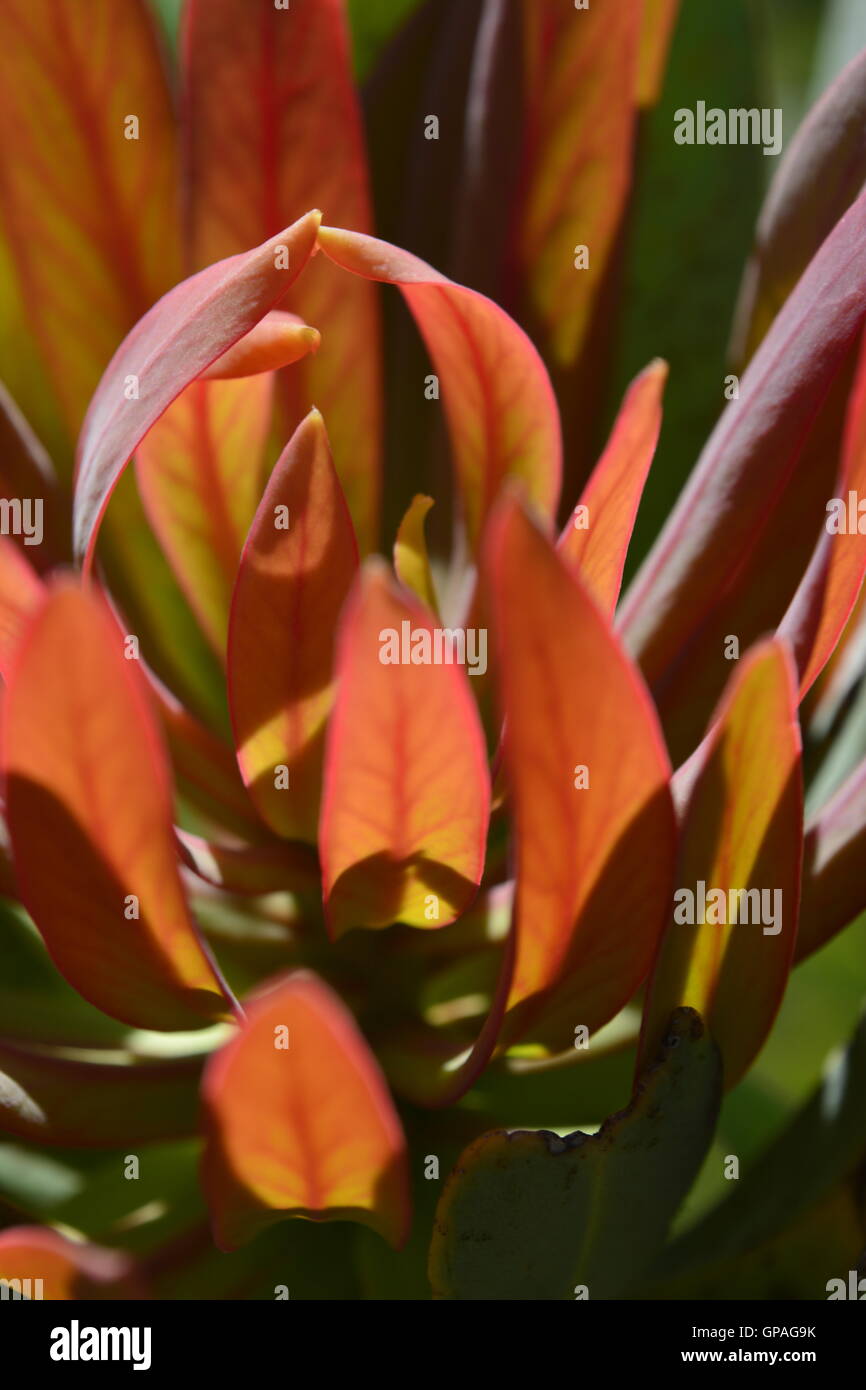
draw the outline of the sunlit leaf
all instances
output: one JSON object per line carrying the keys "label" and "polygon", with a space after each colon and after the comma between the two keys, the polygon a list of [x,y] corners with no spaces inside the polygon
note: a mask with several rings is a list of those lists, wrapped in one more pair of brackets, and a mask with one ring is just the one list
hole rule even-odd
{"label": "sunlit leaf", "polygon": [[307,973],[297,973],[278,983],[252,1001],[239,1035],[210,1059],[203,1084],[207,1144],[203,1164],[203,1179],[218,1245],[228,1251],[252,1238],[262,1227],[287,1216],[302,1215],[314,1220],[355,1220],[371,1226],[393,1244],[401,1244],[407,1232],[409,1211],[405,1143],[400,1123],[379,1068],[347,1009],[325,984]]}
{"label": "sunlit leaf", "polygon": [[643,1060],[654,1054],[673,1008],[684,1004],[699,1010],[721,1049],[727,1088],[737,1083],[764,1043],[782,999],[795,948],[799,906],[803,803],[795,675],[787,648],[773,638],[742,657],[704,742],[677,776],[677,793],[683,804],[673,912],[654,967],[642,1032]]}
{"label": "sunlit leaf", "polygon": [[[453,663],[461,657],[417,600],[397,590],[381,565],[371,561],[345,607],[338,644],[336,702],[329,729],[319,842],[326,907],[332,932],[337,935],[353,926],[382,927],[396,921],[430,929],[443,926],[462,912],[474,897],[483,869],[490,794],[484,739],[466,673]],[[464,650],[466,659],[486,657],[486,632],[483,651]]]}

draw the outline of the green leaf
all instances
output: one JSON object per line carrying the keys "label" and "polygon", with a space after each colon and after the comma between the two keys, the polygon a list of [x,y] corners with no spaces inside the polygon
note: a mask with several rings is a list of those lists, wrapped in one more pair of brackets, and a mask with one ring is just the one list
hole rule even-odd
{"label": "green leaf", "polygon": [[[685,1277],[692,1298],[696,1280],[703,1280],[715,1267],[734,1263],[797,1222],[855,1168],[866,1150],[866,1105],[862,1102],[866,1085],[866,1017],[864,1013],[846,1050],[835,1055],[811,1097],[749,1170],[733,1186],[729,1196],[671,1246],[653,1273],[662,1284]],[[823,1297],[823,1282],[819,1279],[812,1297]]]}
{"label": "green leaf", "polygon": [[493,1131],[466,1149],[445,1190],[438,1209],[430,1257],[430,1275],[435,1297],[465,1300],[561,1300],[574,1298],[615,1299],[639,1278],[662,1245],[670,1221],[697,1172],[711,1140],[721,1095],[721,1067],[718,1051],[693,1009],[675,1011],[659,1060],[640,1080],[628,1109],[609,1118],[593,1137],[578,1131],[563,1138],[546,1131]]}

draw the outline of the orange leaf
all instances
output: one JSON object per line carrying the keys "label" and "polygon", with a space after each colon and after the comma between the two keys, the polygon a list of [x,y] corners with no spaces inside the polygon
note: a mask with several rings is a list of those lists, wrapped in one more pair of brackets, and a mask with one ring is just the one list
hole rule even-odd
{"label": "orange leaf", "polygon": [[[193,255],[196,266],[238,252],[271,236],[310,207],[323,207],[336,224],[369,231],[371,219],[361,116],[352,76],[343,0],[318,0],[277,8],[271,0],[192,0],[187,9],[184,54]],[[288,297],[287,306],[322,331],[322,351],[302,364],[287,383],[294,399],[291,425],[315,403],[328,422],[335,461],[363,550],[373,546],[378,525],[381,417],[378,303],[373,286],[346,281],[321,259],[311,265]]]}
{"label": "orange leaf", "polygon": [[648,970],[669,903],[674,847],[673,811],[668,790],[669,765],[652,705],[640,678],[593,602],[512,496],[504,501],[491,523],[483,564],[495,630],[507,776],[513,807],[516,862],[516,958],[504,1038],[522,1037],[539,1018],[558,1052],[571,1047],[577,1023],[597,1030],[625,1004]]}
{"label": "orange leaf", "polygon": [[72,1241],[54,1230],[37,1226],[17,1226],[0,1232],[0,1281],[10,1284],[13,1291],[23,1292],[25,1297],[55,1301],[110,1298],[137,1299],[145,1295],[134,1277],[132,1260],[125,1253]]}
{"label": "orange leaf", "polygon": [[507,477],[523,480],[529,497],[544,515],[552,517],[558,502],[561,477],[561,445],[557,407],[547,373],[528,337],[491,299],[451,281],[412,255],[377,239],[328,226],[319,230],[319,245],[338,264],[360,276],[398,285],[417,323],[440,379],[451,432],[457,478],[470,542],[475,545],[487,513]]}
{"label": "orange leaf", "polygon": [[229,693],[239,765],[251,797],[265,821],[280,835],[316,841],[325,724],[332,702],[334,628],[357,567],[357,548],[346,504],[332,463],[322,417],[314,410],[299,426],[277,464],[258,509],[240,563],[232,602],[228,654]]}
{"label": "orange leaf", "polygon": [[402,1244],[408,1234],[409,1198],[405,1139],[385,1081],[354,1020],[337,996],[313,975],[298,972],[281,980],[252,1000],[240,1033],[209,1060],[203,1083],[206,1141],[202,1177],[212,1215],[215,1241],[223,1251],[238,1247],[270,1223],[290,1215],[321,1221],[349,1219],[369,1225],[393,1245]]}
{"label": "orange leaf", "polygon": [[28,618],[39,605],[44,595],[44,585],[16,545],[6,537],[0,537],[0,675],[7,680],[9,668],[23,628]]}
{"label": "orange leaf", "polygon": [[87,413],[79,440],[74,509],[75,550],[88,567],[91,562],[97,532],[111,495],[126,464],[146,434],[180,392],[242,338],[275,306],[300,272],[314,248],[319,212],[311,212],[262,245],[216,264],[175,286],[139,321],[120,346],[103,375]]}
{"label": "orange leaf", "polygon": [[180,275],[178,184],[172,109],[152,19],[144,0],[6,0],[0,11],[0,48],[7,62],[0,86],[0,201],[3,222],[25,290],[27,311],[71,434],[73,438],[104,366],[128,329]]}
{"label": "orange leaf", "polygon": [[[527,0],[523,7],[526,105],[526,135],[522,178],[525,191],[521,204],[516,246],[520,274],[526,286],[527,314],[549,359],[563,367],[576,361],[613,246],[630,183],[636,104],[638,46],[643,0],[619,0],[614,6],[595,4],[577,11],[570,0]],[[576,264],[579,246],[589,250],[585,268]]]}
{"label": "orange leaf", "polygon": [[[803,828],[803,802],[795,670],[786,646],[774,638],[752,648],[737,666],[704,742],[677,775],[678,798],[683,804],[674,916],[664,936],[654,970],[642,1029],[641,1057],[644,1064],[657,1050],[673,1008],[685,1004],[700,1011],[722,1051],[726,1086],[733,1086],[746,1071],[765,1041],[782,998],[793,958],[797,932]],[[731,897],[749,891],[751,898]]]}
{"label": "orange leaf", "polygon": [[557,545],[560,554],[609,617],[613,615],[619,595],[626,555],[644,485],[655,450],[662,422],[661,399],[668,372],[667,364],[659,360],[650,364],[629,386],[605,449]]}
{"label": "orange leaf", "polygon": [[203,374],[204,379],[219,379],[245,377],[275,370],[295,363],[319,349],[320,335],[317,329],[309,326],[295,315],[281,310],[272,310],[242,338],[213,363]]}
{"label": "orange leaf", "polygon": [[221,657],[225,652],[231,594],[244,541],[261,495],[264,479],[265,449],[271,422],[273,377],[268,373],[236,379],[196,381],[187,387],[149,431],[137,449],[136,468],[140,492],[149,519],[178,580],[207,637]]}
{"label": "orange leaf", "polygon": [[83,996],[105,1012],[135,1027],[182,1031],[230,1014],[226,995],[191,920],[180,883],[173,836],[171,788],[164,756],[141,675],[123,653],[123,638],[102,600],[63,581],[55,583],[23,634],[9,673],[2,728],[2,761],[6,780],[7,814],[16,875],[22,897],[57,967]]}
{"label": "orange leaf", "polygon": [[[338,642],[338,691],[328,737],[319,842],[327,917],[334,936],[354,926],[382,927],[398,921],[417,927],[442,927],[464,911],[474,897],[483,869],[490,794],[484,739],[466,675],[453,663],[455,650],[432,624],[432,615],[415,598],[394,586],[381,562],[370,562],[345,607]],[[486,633],[475,635],[475,665],[486,664]]]}

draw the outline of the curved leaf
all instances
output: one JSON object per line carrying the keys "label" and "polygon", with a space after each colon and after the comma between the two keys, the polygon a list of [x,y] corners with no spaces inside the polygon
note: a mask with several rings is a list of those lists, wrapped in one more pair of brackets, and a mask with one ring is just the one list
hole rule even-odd
{"label": "curved leaf", "polygon": [[398,920],[412,926],[436,928],[454,920],[473,900],[483,871],[491,789],[483,734],[465,673],[453,664],[455,650],[441,636],[439,661],[432,615],[413,597],[396,589],[380,562],[369,562],[345,607],[338,640],[337,695],[328,735],[319,841],[326,913],[334,936],[354,926],[384,927]]}
{"label": "curved leaf", "polygon": [[357,568],[357,548],[352,524],[332,461],[322,417],[314,410],[301,423],[278,461],[254,518],[237,573],[232,602],[228,650],[229,699],[240,769],[251,797],[264,820],[280,835],[314,841],[317,832],[325,726],[333,698],[334,629]]}
{"label": "curved leaf", "polygon": [[[236,253],[271,236],[309,207],[323,207],[335,224],[367,232],[371,226],[362,119],[352,78],[343,0],[321,0],[278,8],[271,0],[191,0],[186,9],[183,60],[186,88],[188,178],[191,191],[191,243],[196,266]],[[327,420],[336,465],[364,552],[374,544],[379,519],[381,398],[377,291],[369,283],[344,281],[321,257],[292,289],[286,305],[322,332],[322,351],[300,364],[287,383],[292,399],[291,427],[315,403]]]}
{"label": "curved leaf", "polygon": [[240,339],[280,301],[305,264],[314,247],[320,214],[312,211],[260,246],[211,266],[172,288],[135,326],[112,357],[91,401],[79,440],[74,509],[75,553],[89,565],[92,561],[96,535],[111,494],[127,462],[149,430],[180,392]]}
{"label": "curved leaf", "polygon": [[667,364],[659,360],[650,364],[632,383],[627,391],[605,449],[582,494],[579,503],[557,542],[559,553],[585,585],[603,611],[612,617],[618,599],[626,556],[642,492],[657,443],[662,421],[661,398],[668,374]]}
{"label": "curved leaf", "polygon": [[112,1148],[194,1135],[197,1128],[198,1084],[202,1066],[202,1057],[132,1065],[114,1061],[79,1060],[0,1038],[0,1131],[37,1143],[81,1147]]}
{"label": "curved leaf", "polygon": [[370,237],[328,226],[319,229],[318,244],[330,259],[359,276],[398,285],[422,335],[440,379],[451,433],[456,473],[469,540],[475,546],[484,520],[506,478],[522,479],[529,497],[544,515],[552,517],[558,501],[561,477],[561,445],[557,409],[550,382],[540,358],[525,333],[491,300],[451,281],[413,255]]}
{"label": "curved leaf", "polygon": [[677,791],[683,804],[674,911],[655,963],[643,1020],[641,1056],[653,1056],[673,1007],[686,1004],[699,1010],[722,1051],[726,1088],[738,1082],[763,1045],[779,1007],[793,959],[797,931],[802,844],[803,793],[795,675],[789,652],[776,638],[752,649],[740,662],[704,742],[677,776]]}
{"label": "curved leaf", "polygon": [[537,1022],[556,1035],[555,1052],[572,1046],[577,1023],[597,1030],[625,1004],[648,970],[669,903],[674,851],[673,811],[668,790],[669,766],[651,703],[639,678],[592,600],[513,499],[505,501],[491,524],[484,565],[496,636],[507,776],[514,819],[516,867],[517,958],[504,1034],[511,1041]]}
{"label": "curved leaf", "polygon": [[148,517],[192,609],[218,654],[224,655],[232,590],[243,544],[261,494],[264,479],[265,449],[271,422],[273,378],[269,373],[229,380],[199,380],[190,384],[151,428],[137,449],[136,470],[140,492]]}
{"label": "curved leaf", "polygon": [[424,529],[426,516],[434,504],[433,499],[419,494],[414,497],[401,522],[394,545],[394,566],[396,574],[405,587],[415,594],[432,612],[438,614],[439,609],[431,571]]}
{"label": "curved leaf", "polygon": [[141,676],[123,655],[123,638],[104,604],[94,596],[63,581],[56,583],[24,633],[9,674],[2,729],[2,760],[15,873],[21,895],[58,968],[83,996],[110,1015],[137,1027],[184,1031],[229,1014],[229,1001],[191,921],[179,878],[173,839],[171,789],[164,756]]}
{"label": "curved leaf", "polygon": [[239,1034],[209,1060],[203,1085],[206,1139],[202,1176],[212,1215],[215,1239],[221,1250],[233,1249],[276,1220],[293,1215],[321,1221],[348,1219],[370,1225],[395,1246],[407,1235],[409,1214],[405,1139],[380,1070],[347,1009],[332,991],[312,975],[296,972],[255,998]]}
{"label": "curved leaf", "polygon": [[736,312],[731,355],[739,365],[751,357],[804,270],[830,232],[860,192],[866,178],[866,140],[863,133],[866,120],[866,50],[852,59],[807,115],[787,148],[773,179],[757,224],[754,250],[745,271]]}
{"label": "curved leaf", "polygon": [[[761,576],[771,583],[778,533],[774,523],[783,505],[790,511],[791,499],[809,499],[809,435],[827,393],[854,344],[866,318],[866,197],[864,193],[828,237],[784,306],[740,382],[738,398],[730,400],[708,442],[686,488],[622,605],[622,631],[654,690],[670,684],[703,626],[719,611],[734,633],[761,596]],[[752,582],[739,598],[740,610],[724,603],[735,578],[747,562],[754,567]],[[689,685],[703,679],[693,653],[688,665]],[[814,515],[814,533],[817,537],[825,515]],[[723,666],[715,652],[714,674]]]}

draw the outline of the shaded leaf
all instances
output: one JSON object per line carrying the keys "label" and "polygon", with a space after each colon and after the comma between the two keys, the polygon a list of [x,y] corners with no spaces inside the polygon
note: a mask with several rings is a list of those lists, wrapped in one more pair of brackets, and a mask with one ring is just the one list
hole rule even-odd
{"label": "shaded leaf", "polygon": [[661,1248],[670,1222],[698,1170],[711,1140],[722,1090],[718,1052],[693,1010],[679,1010],[672,1019],[659,1062],[644,1075],[627,1110],[609,1118],[593,1137],[577,1131],[563,1138],[547,1131],[492,1131],[466,1149],[440,1200],[430,1254],[430,1275],[435,1297],[465,1300],[571,1300],[583,1285],[590,1300],[622,1297]]}
{"label": "shaded leaf", "polygon": [[195,1134],[197,1126],[198,1088],[202,1057],[131,1065],[116,1061],[80,1060],[3,1038],[0,1042],[0,1130],[35,1143],[81,1147],[120,1147]]}
{"label": "shaded leaf", "polygon": [[232,599],[228,654],[229,697],[240,769],[252,799],[264,820],[280,835],[314,841],[317,832],[325,727],[333,699],[334,629],[357,568],[357,546],[349,513],[331,458],[322,416],[314,410],[302,421],[276,465],[257,510],[241,558]]}
{"label": "shaded leaf", "polygon": [[273,380],[269,372],[247,378],[196,381],[187,386],[145,436],[137,449],[136,468],[141,498],[155,532],[192,609],[217,653],[224,655],[232,590],[243,544],[259,500],[264,479],[265,449],[271,422]]}

